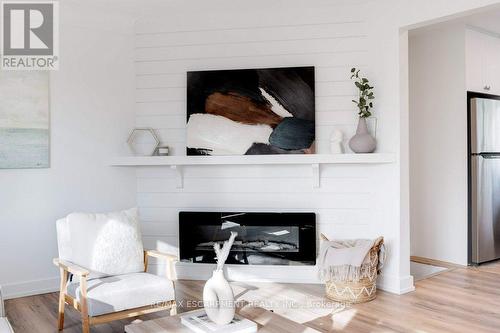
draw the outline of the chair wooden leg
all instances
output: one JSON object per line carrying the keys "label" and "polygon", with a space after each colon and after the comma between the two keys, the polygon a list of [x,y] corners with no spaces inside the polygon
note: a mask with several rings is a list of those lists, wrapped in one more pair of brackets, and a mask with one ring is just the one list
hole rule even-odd
{"label": "chair wooden leg", "polygon": [[60,269],[60,290],[59,294],[58,315],[58,329],[59,331],[63,330],[64,326],[64,320],[65,300],[65,296],[67,280],[68,276],[67,272],[63,269]]}
{"label": "chair wooden leg", "polygon": [[171,308],[170,311],[170,316],[174,316],[177,315],[177,307],[176,303],[174,303]]}
{"label": "chair wooden leg", "polygon": [[89,333],[90,331],[89,318],[88,311],[87,296],[87,292],[86,277],[80,277],[80,301],[82,320],[82,333]]}
{"label": "chair wooden leg", "polygon": [[82,313],[82,333],[90,333],[90,329],[89,320],[88,316],[84,318]]}

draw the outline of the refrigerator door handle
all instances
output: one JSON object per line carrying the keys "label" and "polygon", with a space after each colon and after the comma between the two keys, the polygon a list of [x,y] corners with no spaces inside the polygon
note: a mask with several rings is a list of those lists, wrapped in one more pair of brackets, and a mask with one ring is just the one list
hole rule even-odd
{"label": "refrigerator door handle", "polygon": [[487,159],[499,159],[500,157],[500,153],[496,152],[485,152],[481,153],[471,153],[470,155],[473,157],[481,157]]}
{"label": "refrigerator door handle", "polygon": [[482,155],[478,155],[486,159],[500,159],[500,155],[493,155],[486,154]]}

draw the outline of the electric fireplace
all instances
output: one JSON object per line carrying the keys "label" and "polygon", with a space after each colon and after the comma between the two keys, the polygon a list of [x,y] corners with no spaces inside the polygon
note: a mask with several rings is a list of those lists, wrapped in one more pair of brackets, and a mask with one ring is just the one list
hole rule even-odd
{"label": "electric fireplace", "polygon": [[215,243],[222,243],[229,238],[231,230],[238,233],[226,263],[231,264],[256,265],[316,265],[316,218],[315,213],[283,213],[229,212],[179,212],[179,238],[180,258],[181,262],[202,263],[215,263],[215,255],[213,247]]}

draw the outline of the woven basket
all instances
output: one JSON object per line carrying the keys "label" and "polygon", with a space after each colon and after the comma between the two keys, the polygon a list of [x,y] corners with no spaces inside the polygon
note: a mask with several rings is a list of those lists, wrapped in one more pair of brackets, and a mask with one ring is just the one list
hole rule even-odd
{"label": "woven basket", "polygon": [[[379,271],[379,252],[383,244],[383,237],[378,237],[375,242],[369,253],[370,259],[370,272],[369,277],[363,278],[358,281],[326,281],[326,297],[337,302],[353,304],[367,302],[376,298],[376,284]],[[325,235],[321,234],[322,240],[329,240]]]}

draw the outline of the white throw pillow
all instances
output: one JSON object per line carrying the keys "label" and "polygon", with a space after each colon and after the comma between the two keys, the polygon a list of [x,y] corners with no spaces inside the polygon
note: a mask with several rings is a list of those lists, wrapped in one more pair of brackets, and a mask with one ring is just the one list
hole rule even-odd
{"label": "white throw pillow", "polygon": [[57,222],[57,228],[60,258],[84,267],[92,271],[92,277],[98,277],[139,272],[144,271],[144,258],[142,240],[138,219],[137,209],[133,208],[125,211],[102,214],[72,213],[65,218]]}

